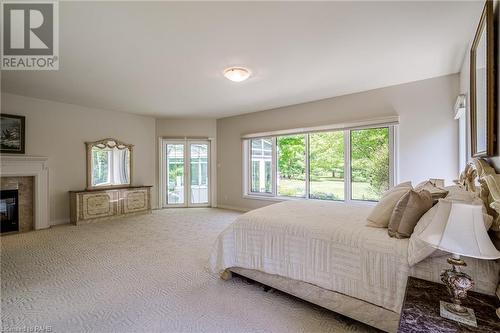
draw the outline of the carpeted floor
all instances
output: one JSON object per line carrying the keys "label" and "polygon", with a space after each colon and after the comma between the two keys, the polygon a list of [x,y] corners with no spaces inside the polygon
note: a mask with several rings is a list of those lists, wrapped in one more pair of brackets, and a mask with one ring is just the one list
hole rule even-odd
{"label": "carpeted floor", "polygon": [[207,272],[206,265],[211,246],[219,233],[240,214],[224,210],[203,208],[199,209],[175,209],[154,211],[151,215],[120,219],[80,226],[64,225],[45,230],[1,237],[1,315],[3,331],[28,331],[35,327],[54,332],[284,332],[368,332],[373,330],[369,327],[279,292],[264,292],[261,286],[236,278],[229,281],[223,281]]}

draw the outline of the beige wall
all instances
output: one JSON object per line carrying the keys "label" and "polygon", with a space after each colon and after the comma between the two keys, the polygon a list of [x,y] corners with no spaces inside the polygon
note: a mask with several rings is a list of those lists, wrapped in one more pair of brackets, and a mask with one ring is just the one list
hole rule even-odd
{"label": "beige wall", "polygon": [[[2,112],[26,115],[27,136],[26,154],[50,157],[51,223],[63,223],[69,220],[68,191],[86,187],[85,170],[85,153],[84,142],[111,136],[135,144],[134,161],[134,184],[158,185],[158,137],[209,137],[214,139],[213,156],[217,156],[217,163],[212,162],[212,181],[217,183],[217,191],[213,190],[213,204],[244,209],[259,207],[269,202],[242,199],[242,170],[241,135],[246,133],[320,125],[385,116],[399,115],[401,122],[399,129],[399,180],[411,179],[416,182],[429,177],[445,178],[449,180],[455,178],[458,171],[457,142],[457,124],[452,118],[452,107],[458,91],[458,75],[442,77],[344,96],[267,111],[220,119],[157,119],[123,113],[93,109],[67,104],[2,93]],[[153,191],[153,207],[157,207],[157,187]]]}
{"label": "beige wall", "polygon": [[[51,224],[65,223],[69,221],[69,196],[68,191],[86,188],[86,162],[84,142],[97,140],[108,137],[112,137],[135,145],[134,150],[134,171],[133,184],[155,185],[155,118],[140,116],[125,113],[86,108],[80,106],[37,99],[2,93],[1,106],[1,112],[22,115],[26,116],[26,155],[49,156],[50,202],[50,214]],[[156,207],[156,191],[153,190],[152,206]]]}
{"label": "beige wall", "polygon": [[218,205],[240,209],[253,209],[271,202],[242,198],[242,154],[241,135],[256,132],[312,126],[396,115],[400,115],[399,138],[399,181],[410,180],[418,182],[431,177],[447,179],[449,182],[458,176],[458,123],[453,118],[452,109],[459,90],[458,74],[441,77],[318,101],[272,110],[225,118],[217,120],[218,163]]}
{"label": "beige wall", "polygon": [[217,206],[216,183],[216,147],[217,124],[216,119],[176,119],[162,118],[156,120],[156,164],[156,184],[160,185],[159,155],[160,156],[158,149],[159,145],[159,138],[163,137],[174,138],[211,138],[211,154],[212,158],[211,165],[211,180],[212,188],[211,190],[212,206]]}
{"label": "beige wall", "polygon": [[[497,72],[495,85],[496,87],[496,108],[497,130],[496,136],[499,137],[498,132],[500,128],[500,76],[497,71],[500,70],[500,0],[494,0],[494,23],[496,31],[496,62],[495,67]],[[470,54],[468,50],[465,55],[460,74],[460,93],[465,93],[467,96],[467,110],[470,111],[469,99],[470,87]],[[495,156],[491,157],[490,161],[499,172],[500,170],[500,145],[497,138],[497,144]],[[470,159],[470,136],[469,125],[470,117],[468,117],[468,123],[467,134],[468,144],[467,155]],[[472,35],[469,45],[469,50],[474,38]]]}
{"label": "beige wall", "polygon": [[217,133],[216,128],[217,124],[215,119],[165,119],[161,118],[156,120],[156,133],[157,137],[186,137],[210,137],[215,138]]}

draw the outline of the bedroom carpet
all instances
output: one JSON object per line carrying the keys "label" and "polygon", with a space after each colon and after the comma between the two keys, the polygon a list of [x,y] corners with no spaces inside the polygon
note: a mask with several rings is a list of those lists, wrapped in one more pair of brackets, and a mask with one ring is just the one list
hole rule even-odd
{"label": "bedroom carpet", "polygon": [[240,214],[222,209],[198,208],[158,210],[149,215],[124,218],[80,226],[64,225],[45,230],[1,237],[1,309],[2,331],[25,331],[36,326],[54,332],[288,332],[371,332],[376,330],[362,324],[280,292],[264,292],[262,286],[236,278],[226,282],[209,273],[206,267],[209,253],[218,234]]}

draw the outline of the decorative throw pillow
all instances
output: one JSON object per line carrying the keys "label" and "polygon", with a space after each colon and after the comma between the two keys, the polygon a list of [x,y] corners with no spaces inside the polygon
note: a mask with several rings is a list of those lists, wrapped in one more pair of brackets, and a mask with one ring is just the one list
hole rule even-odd
{"label": "decorative throw pillow", "polygon": [[367,226],[383,228],[387,228],[389,223],[390,218],[393,210],[399,200],[412,189],[411,182],[404,182],[390,189],[383,194],[381,198],[377,204],[371,212],[367,219]]}
{"label": "decorative throw pillow", "polygon": [[388,227],[388,232],[391,237],[404,238],[410,237],[419,220],[433,205],[433,200],[430,192],[426,190],[422,190],[418,192],[411,190],[401,198],[396,205],[392,213]]}
{"label": "decorative throw pillow", "polygon": [[419,237],[420,235],[427,226],[431,223],[439,209],[439,205],[447,205],[446,208],[451,209],[451,203],[445,200],[441,200],[424,214],[420,219],[415,227],[413,232],[409,240],[408,249],[408,262],[410,266],[412,266],[429,257],[434,257],[443,255],[447,254],[444,251],[437,250],[423,241]]}
{"label": "decorative throw pillow", "polygon": [[441,198],[445,198],[448,193],[448,191],[441,186],[439,185],[444,185],[444,180],[440,179],[433,179],[431,178],[430,180],[419,183],[415,188],[415,192],[416,191],[426,190],[430,192],[434,201],[436,202]]}

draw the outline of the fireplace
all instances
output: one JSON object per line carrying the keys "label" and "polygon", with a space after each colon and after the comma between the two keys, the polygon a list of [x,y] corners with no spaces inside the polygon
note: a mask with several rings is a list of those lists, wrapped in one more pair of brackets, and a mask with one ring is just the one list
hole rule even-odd
{"label": "fireplace", "polygon": [[0,218],[1,222],[0,227],[0,233],[15,232],[19,232],[19,199],[18,190],[0,190]]}
{"label": "fireplace", "polygon": [[[49,227],[49,178],[48,157],[21,155],[2,155],[0,159],[0,190],[8,190],[19,189],[18,196],[19,231],[22,232],[32,230],[44,229]],[[31,180],[26,183],[31,189],[29,192],[23,191],[22,179],[17,179],[18,187],[13,187],[9,186],[1,187],[2,179],[11,177],[22,178],[30,178]],[[30,195],[31,200],[25,200],[28,192]],[[29,218],[24,217],[29,216]]]}

